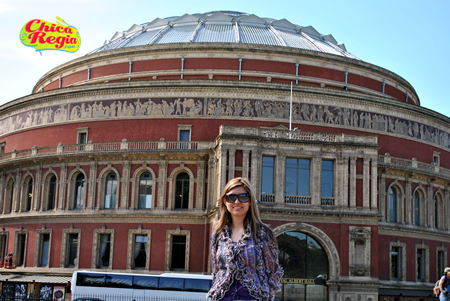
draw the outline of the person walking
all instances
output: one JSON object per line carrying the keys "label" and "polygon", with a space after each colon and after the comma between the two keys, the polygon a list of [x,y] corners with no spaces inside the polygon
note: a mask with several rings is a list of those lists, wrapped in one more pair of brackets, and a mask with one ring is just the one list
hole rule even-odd
{"label": "person walking", "polygon": [[440,301],[450,301],[450,293],[449,295],[450,289],[450,267],[446,267],[444,271],[444,275],[441,278],[439,284],[440,292],[439,297]]}

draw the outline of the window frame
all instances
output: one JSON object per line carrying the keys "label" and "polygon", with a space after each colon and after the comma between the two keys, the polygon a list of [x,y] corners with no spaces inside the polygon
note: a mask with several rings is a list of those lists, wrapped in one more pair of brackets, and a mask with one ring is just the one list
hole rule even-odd
{"label": "window frame", "polygon": [[[71,176],[71,180],[69,184],[70,185],[69,190],[69,195],[72,196],[68,198],[68,206],[69,210],[81,210],[85,208],[85,204],[87,192],[86,186],[88,181],[88,179],[85,172],[81,169],[77,169],[72,172]],[[83,180],[83,192],[82,190],[83,195],[81,197],[81,208],[76,208],[76,200],[78,195],[77,188],[77,178],[81,175],[83,175],[84,179]]]}
{"label": "window frame", "polygon": [[[263,155],[261,161],[261,202],[266,203],[274,203],[275,201],[275,183],[276,161],[276,156],[270,155]],[[264,179],[265,172],[266,168],[271,168],[271,185],[272,191],[270,192],[263,192],[262,190],[268,186],[264,183],[267,183]],[[273,162],[272,166],[264,166],[264,159],[266,158],[271,158]]]}
{"label": "window frame", "polygon": [[[399,203],[399,193],[397,189],[394,185],[391,185],[388,189],[388,218],[389,216],[388,222],[393,223],[398,223],[399,221],[399,217],[398,219],[399,213]],[[392,209],[391,206],[391,196],[395,196],[395,200],[393,201],[392,202]],[[391,194],[391,190],[393,193]],[[395,219],[393,217],[394,215]]]}
{"label": "window frame", "polygon": [[[57,208],[58,194],[58,189],[59,183],[57,175],[55,173],[51,173],[46,177],[47,181],[45,183],[45,190],[43,208],[45,205],[45,210],[43,211],[53,211]],[[53,196],[53,208],[51,209],[49,208],[51,192],[52,179],[55,178],[55,184]]]}
{"label": "window frame", "polygon": [[[333,159],[323,158],[321,161],[321,184],[320,191],[321,201],[321,205],[335,205],[335,174],[336,166],[335,168],[336,161]],[[326,195],[324,197],[323,189],[324,191],[324,162],[330,162],[331,164],[331,194],[330,196]]]}
{"label": "window frame", "polygon": [[[284,203],[293,204],[306,204],[310,205],[312,201],[313,190],[311,186],[312,170],[313,158],[307,157],[296,157],[287,156],[285,159],[285,167],[284,174],[285,172],[284,185]],[[303,160],[308,161],[309,167],[309,174],[308,176],[309,180],[308,193],[304,195],[299,193],[299,189],[298,185],[299,181],[299,160]],[[296,186],[295,190],[296,194],[288,194],[287,184],[288,178],[288,160],[293,159],[297,161],[296,166],[296,176],[295,180],[296,182]]]}
{"label": "window frame", "polygon": [[2,229],[0,233],[0,262],[4,264],[4,259],[7,254],[8,250],[9,232],[3,229]]}
{"label": "window frame", "polygon": [[[415,281],[418,282],[429,282],[429,246],[424,244],[416,244],[415,249]],[[422,272],[422,278],[418,279],[418,269],[419,271],[418,258],[419,250],[423,251],[422,252],[422,266],[421,264]]]}
{"label": "window frame", "polygon": [[[174,202],[173,209],[176,210],[186,210],[190,209],[190,196],[191,192],[190,185],[191,179],[190,174],[184,171],[180,171],[182,172],[177,173],[175,177],[174,194]],[[180,180],[182,186],[181,188],[183,192],[182,193],[182,199],[180,200],[181,204],[180,203],[180,208],[177,208],[177,199],[176,201],[177,195],[178,183],[179,179],[178,178],[183,174],[187,174],[185,175],[189,178],[185,179],[180,179]],[[187,195],[186,197],[185,194],[184,189],[187,185],[188,192],[187,190]],[[187,208],[184,208],[185,203],[187,203]],[[187,201],[184,200],[187,196]]]}
{"label": "window frame", "polygon": [[15,182],[13,177],[9,175],[6,182],[7,184],[5,188],[4,197],[3,214],[11,214],[13,211],[14,200],[15,190]]}
{"label": "window frame", "polygon": [[[127,269],[130,270],[143,270],[147,271],[150,270],[151,243],[151,236],[152,230],[150,229],[142,229],[142,225],[139,225],[138,229],[129,229],[128,234],[128,244]],[[134,266],[134,247],[135,237],[137,236],[140,235],[147,236],[147,244],[146,261],[145,268],[143,269],[136,269]]]}
{"label": "window frame", "polygon": [[[389,277],[390,281],[406,281],[406,266],[407,268],[406,261],[406,243],[400,242],[398,239],[397,241],[389,243]],[[399,250],[398,259],[399,267],[398,272],[399,270],[399,278],[393,278],[391,273],[392,261],[392,249],[394,248],[398,248]]]}
{"label": "window frame", "polygon": [[[141,210],[146,210],[153,209],[155,201],[153,196],[154,186],[153,174],[149,171],[145,171],[141,173],[140,173],[138,178],[137,181],[137,204],[136,209]],[[141,183],[142,179],[141,178],[146,174],[150,175],[150,180],[145,180],[146,182],[146,186],[150,186],[151,193],[149,194],[145,193],[144,195],[146,196],[150,195],[151,197],[150,206],[149,208],[145,206],[142,208],[140,208],[141,188]],[[147,183],[150,182],[150,184]]]}
{"label": "window frame", "polygon": [[[441,246],[437,246],[436,249],[436,279],[440,279],[444,273],[445,266],[446,268],[447,266],[447,247],[446,249],[443,245]],[[442,258],[441,267],[439,265],[439,255],[442,254]]]}
{"label": "window frame", "polygon": [[[21,229],[15,231],[15,235],[14,248],[13,254],[15,255],[17,262],[16,260],[17,267],[26,267],[27,252],[28,234],[28,230],[24,230],[21,226]],[[23,255],[22,253],[23,258],[22,261],[23,261],[19,266],[19,261],[21,250],[22,250],[20,241],[19,240],[19,236],[21,236],[24,235],[25,239],[23,247]]]}
{"label": "window frame", "polygon": [[[91,267],[94,269],[101,269],[99,270],[106,269],[112,269],[113,265],[114,243],[114,236],[115,230],[113,229],[107,229],[105,225],[103,225],[102,228],[98,229],[94,229],[93,234],[93,239],[92,258]],[[100,267],[100,255],[101,239],[101,235],[110,235],[110,247],[109,258],[110,258],[108,267]]]}
{"label": "window frame", "polygon": [[174,236],[186,236],[185,255],[185,268],[182,270],[177,269],[176,271],[183,272],[188,272],[189,270],[189,265],[190,243],[190,230],[181,230],[180,226],[178,226],[176,230],[167,230],[166,233],[166,254],[165,271],[172,271],[171,265],[172,263],[172,253],[173,249],[172,238]]}
{"label": "window frame", "polygon": [[[37,229],[36,232],[36,243],[35,247],[34,266],[37,267],[42,267],[40,268],[50,267],[51,252],[52,238],[52,229],[47,229],[44,227],[41,229]],[[49,235],[49,242],[47,258],[47,263],[46,265],[42,265],[43,245],[43,235]]]}
{"label": "window frame", "polygon": [[[132,194],[131,196],[133,201],[132,204],[132,208],[135,210],[151,210],[156,209],[155,207],[157,203],[157,194],[156,183],[158,183],[158,179],[155,177],[155,173],[152,168],[148,167],[144,162],[141,168],[140,166],[136,171],[135,171],[132,179],[131,180],[132,190]],[[148,172],[151,174],[152,178],[152,207],[149,209],[139,209],[139,195],[140,177],[144,172]]]}
{"label": "window frame", "polygon": [[[119,178],[116,172],[114,171],[110,171],[105,174],[104,178],[104,182],[103,189],[104,189],[103,194],[103,204],[102,209],[117,209],[119,200],[118,194],[119,186]],[[115,189],[111,187],[111,197],[115,195],[114,204],[114,205],[107,208],[106,205],[106,199],[108,195],[109,183],[110,181],[114,183],[112,185],[116,184],[115,185]],[[115,175],[115,179],[111,179],[110,177],[111,175]],[[112,204],[112,199],[111,202]]]}
{"label": "window frame", "polygon": [[[61,252],[60,265],[61,268],[66,268],[73,269],[75,270],[79,268],[80,248],[81,244],[81,229],[77,228],[77,229],[73,228],[73,224],[69,229],[63,229],[63,235]],[[74,262],[74,266],[73,267],[68,265],[69,257],[69,240],[70,234],[77,234],[78,237],[77,250],[76,258]]]}

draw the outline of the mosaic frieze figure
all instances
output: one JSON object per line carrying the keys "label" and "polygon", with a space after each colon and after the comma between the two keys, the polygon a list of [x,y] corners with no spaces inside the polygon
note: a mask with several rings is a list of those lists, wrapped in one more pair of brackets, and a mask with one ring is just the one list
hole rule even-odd
{"label": "mosaic frieze figure", "polygon": [[[0,120],[0,136],[19,130],[48,124],[93,119],[145,117],[158,116],[202,116],[227,117],[262,118],[288,120],[290,116],[290,104],[283,101],[225,98],[179,98],[120,99],[97,101],[88,101],[69,104],[50,106],[43,108],[29,110]],[[341,107],[300,102],[294,102],[292,106],[292,120],[311,123],[322,123],[391,133],[419,139],[449,148],[449,133],[419,122],[381,114]]]}

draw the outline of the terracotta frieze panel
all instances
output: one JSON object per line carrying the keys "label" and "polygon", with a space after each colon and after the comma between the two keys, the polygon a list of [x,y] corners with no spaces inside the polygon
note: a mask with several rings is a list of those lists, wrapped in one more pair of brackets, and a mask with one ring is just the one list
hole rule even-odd
{"label": "terracotta frieze panel", "polygon": [[[225,98],[201,97],[171,97],[163,98],[115,99],[77,102],[32,109],[15,114],[0,120],[0,136],[24,129],[40,126],[74,121],[135,118],[174,116],[193,117],[237,117],[279,120],[285,121],[289,119],[289,103],[285,101],[278,101],[262,99]],[[334,125],[394,134],[418,139],[449,148],[449,133],[414,119],[410,120],[382,113],[378,114],[373,111],[329,105],[300,102],[296,100],[293,104],[293,122],[301,122]]]}

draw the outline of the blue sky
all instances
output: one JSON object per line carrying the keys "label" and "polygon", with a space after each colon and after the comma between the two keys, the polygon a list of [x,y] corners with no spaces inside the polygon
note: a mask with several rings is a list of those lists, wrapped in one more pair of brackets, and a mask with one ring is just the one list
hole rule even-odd
{"label": "blue sky", "polygon": [[[264,0],[228,1],[172,0],[168,1],[108,0],[80,0],[72,1],[50,0],[0,0],[0,29],[2,33],[0,40],[0,105],[29,94],[39,78],[51,69],[65,62],[79,57],[100,46],[116,32],[128,29],[134,24],[141,24],[159,17],[179,16],[188,13],[200,13],[218,10],[232,10],[255,14],[261,17],[284,18],[294,23],[306,26],[310,25],[323,34],[332,34],[339,43],[344,43],[349,51],[364,61],[387,69],[406,79],[415,89],[421,101],[421,106],[450,117],[450,99],[447,88],[450,84],[450,37],[450,0],[388,0],[368,1],[364,0],[316,1],[286,0],[270,1]],[[81,35],[81,48],[76,54],[57,51],[44,51],[41,55],[33,49],[23,46],[19,39],[20,30],[27,21],[37,18],[52,22],[56,22],[56,15],[78,29]]]}

